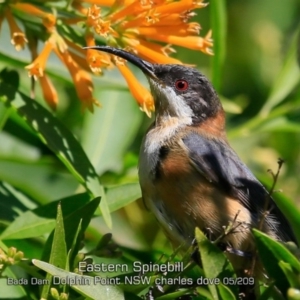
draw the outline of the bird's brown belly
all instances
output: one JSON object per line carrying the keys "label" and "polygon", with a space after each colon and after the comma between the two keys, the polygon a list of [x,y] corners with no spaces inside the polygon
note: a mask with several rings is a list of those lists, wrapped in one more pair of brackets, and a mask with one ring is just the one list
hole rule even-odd
{"label": "bird's brown belly", "polygon": [[156,174],[156,178],[147,182],[142,185],[143,195],[146,205],[155,215],[163,227],[166,233],[173,243],[178,245],[183,242],[192,243],[196,226],[204,231],[209,232],[213,240],[223,233],[225,227],[233,220],[238,213],[237,222],[243,222],[237,229],[236,232],[225,237],[224,242],[228,242],[236,249],[247,251],[252,247],[252,241],[250,228],[251,220],[251,216],[248,210],[241,205],[237,200],[229,198],[208,181],[186,160],[185,156],[178,153],[169,153],[167,158],[161,162],[157,167]]}

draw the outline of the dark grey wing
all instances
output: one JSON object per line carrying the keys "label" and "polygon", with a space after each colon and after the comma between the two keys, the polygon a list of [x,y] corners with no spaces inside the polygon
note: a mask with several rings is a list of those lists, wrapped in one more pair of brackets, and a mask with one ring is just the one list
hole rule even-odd
{"label": "dark grey wing", "polygon": [[[264,209],[265,201],[269,196],[266,190],[247,167],[240,159],[234,151],[225,141],[204,137],[195,132],[191,132],[182,139],[188,150],[191,162],[198,171],[210,182],[215,185],[227,195],[238,200],[258,219],[261,213]],[[292,241],[296,242],[294,235],[286,219],[275,203],[272,198],[269,198],[269,208],[271,212],[268,218],[267,222],[281,240],[286,241]]]}

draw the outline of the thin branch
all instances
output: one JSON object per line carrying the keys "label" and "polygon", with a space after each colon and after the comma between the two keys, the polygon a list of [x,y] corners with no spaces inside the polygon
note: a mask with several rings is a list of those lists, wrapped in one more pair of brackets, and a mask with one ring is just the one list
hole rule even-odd
{"label": "thin branch", "polygon": [[[277,162],[278,164],[278,168],[276,174],[273,171],[269,169],[268,171],[271,175],[273,179],[273,183],[266,197],[262,214],[261,213],[261,218],[258,225],[258,230],[262,231],[263,229],[264,223],[266,219],[270,212],[269,206],[271,202],[273,193],[275,192],[275,187],[277,183],[278,179],[284,160],[280,158],[279,158]],[[254,271],[257,259],[257,249],[253,258],[251,267],[250,272],[250,276],[254,275]]]}

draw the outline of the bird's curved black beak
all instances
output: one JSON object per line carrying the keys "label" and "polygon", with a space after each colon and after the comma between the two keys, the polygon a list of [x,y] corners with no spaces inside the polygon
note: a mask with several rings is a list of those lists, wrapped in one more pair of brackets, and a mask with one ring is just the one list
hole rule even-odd
{"label": "bird's curved black beak", "polygon": [[136,66],[148,77],[150,77],[155,80],[159,80],[158,79],[154,72],[154,68],[153,64],[150,63],[144,60],[143,60],[137,56],[122,49],[115,48],[108,46],[93,46],[91,47],[85,47],[82,49],[92,49],[100,51],[107,52],[127,60]]}

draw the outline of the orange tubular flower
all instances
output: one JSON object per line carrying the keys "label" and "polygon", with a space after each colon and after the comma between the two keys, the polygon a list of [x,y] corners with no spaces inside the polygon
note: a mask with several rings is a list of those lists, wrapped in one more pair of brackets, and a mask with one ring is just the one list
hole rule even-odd
{"label": "orange tubular flower", "polygon": [[134,15],[138,16],[138,14],[147,10],[151,8],[151,5],[144,5],[142,2],[138,1],[133,1],[130,5],[126,6],[122,9],[115,13],[110,16],[109,19],[112,21],[117,21],[127,17],[128,16],[134,16]]}
{"label": "orange tubular flower", "polygon": [[149,26],[145,27],[139,27],[137,30],[140,35],[150,36],[163,35],[173,35],[186,36],[192,33],[193,34],[199,34],[200,26],[199,24],[195,23],[186,23],[188,24],[179,25],[171,27],[160,27],[156,26],[152,27]]}
{"label": "orange tubular flower", "polygon": [[57,110],[56,109],[58,102],[58,96],[56,90],[51,81],[45,73],[44,76],[40,77],[39,78],[39,82],[40,82],[43,94],[45,100],[48,104],[53,110]]}
{"label": "orange tubular flower", "polygon": [[87,15],[88,11],[88,9],[83,6],[80,0],[76,0],[72,1],[72,7],[82,14],[85,15]]}
{"label": "orange tubular flower", "polygon": [[182,0],[184,1],[180,1],[169,3],[168,2],[165,4],[160,6],[156,9],[157,13],[163,14],[164,13],[180,13],[186,11],[192,10],[196,8],[203,8],[207,6],[207,3],[203,3],[203,0]]}
{"label": "orange tubular flower", "polygon": [[47,29],[49,32],[53,32],[53,31],[55,27],[56,19],[54,15],[52,14],[47,13],[41,10],[35,6],[31,4],[27,3],[14,3],[16,4],[11,4],[11,6],[12,8],[20,11],[29,15],[32,15],[43,19],[43,24]]}
{"label": "orange tubular flower", "polygon": [[[103,44],[128,50],[153,63],[183,64],[180,60],[169,56],[175,52],[171,45],[175,45],[212,54],[212,48],[211,30],[206,36],[200,35],[201,26],[196,22],[189,22],[196,14],[193,10],[207,7],[203,0],[73,0],[68,6],[68,13],[64,14],[59,7],[57,15],[48,10],[43,10],[42,4],[33,4],[20,1],[7,1],[7,5],[2,9],[0,17],[0,29],[3,18],[7,19],[11,35],[11,41],[17,50],[22,50],[27,42],[25,35],[16,22],[13,15],[17,13],[19,19],[26,25],[28,18],[33,17],[36,24],[40,24],[42,28],[34,36],[44,35],[42,40],[46,40],[43,50],[37,56],[37,45],[38,39],[34,40],[36,44],[32,48],[33,37],[28,45],[32,55],[32,63],[25,67],[30,75],[39,80],[43,90],[45,100],[52,108],[56,108],[58,100],[55,88],[45,73],[45,66],[51,51],[55,52],[68,69],[72,77],[78,97],[89,110],[93,112],[93,104],[100,105],[92,96],[93,86],[89,71],[100,75],[104,70],[116,65],[126,80],[129,88],[141,109],[149,116],[154,109],[154,103],[151,95],[138,81],[122,60],[116,59],[113,55],[92,49],[83,50],[79,42],[83,35],[87,46],[92,47],[96,45],[95,41],[98,36]],[[76,21],[80,23],[81,32],[77,32],[75,28]],[[110,9],[102,9],[106,6]]]}
{"label": "orange tubular flower", "polygon": [[72,77],[78,97],[82,102],[84,108],[88,108],[92,113],[94,104],[98,106],[101,105],[93,97],[92,93],[93,89],[93,84],[90,76],[87,71],[82,70],[79,66],[73,59],[69,52],[67,50],[62,53],[58,49],[54,49],[56,54],[67,67]]}
{"label": "orange tubular flower", "polygon": [[53,32],[55,31],[56,17],[52,14],[45,14],[45,16],[43,18],[43,25],[47,28],[48,32]]}
{"label": "orange tubular flower", "polygon": [[87,14],[87,19],[86,24],[91,27],[96,26],[97,24],[97,22],[101,16],[101,8],[95,5],[93,5],[88,9]]}
{"label": "orange tubular flower", "polygon": [[79,68],[81,68],[86,71],[89,72],[91,69],[85,57],[83,57],[75,52],[71,51],[71,48],[69,52],[69,53],[74,61],[81,67]]}
{"label": "orange tubular flower", "polygon": [[[106,53],[91,49],[87,49],[86,52],[86,59],[90,68],[94,74],[101,74],[102,72],[101,67],[107,67],[111,65],[112,64],[110,58],[110,56]],[[85,38],[87,46],[92,47],[90,46],[95,46],[95,42],[94,38],[92,34],[88,33]]]}
{"label": "orange tubular flower", "polygon": [[14,46],[17,51],[19,51],[23,49],[28,41],[23,31],[20,29],[11,13],[10,9],[8,7],[5,12],[5,16],[8,22],[11,36],[11,42]]}
{"label": "orange tubular flower", "polygon": [[115,0],[85,0],[84,2],[92,4],[96,4],[102,6],[110,7],[111,6],[115,3]]}
{"label": "orange tubular flower", "polygon": [[46,13],[35,6],[31,4],[27,3],[22,3],[18,2],[14,4],[9,5],[14,9],[19,10],[19,11],[24,12],[30,15],[32,15],[43,18],[46,14]]}
{"label": "orange tubular flower", "polygon": [[152,117],[151,116],[152,111],[154,111],[154,102],[151,94],[146,88],[141,85],[133,74],[127,66],[120,62],[116,64],[121,73],[125,79],[132,94],[140,107],[140,109],[146,113],[148,117]]}
{"label": "orange tubular flower", "polygon": [[51,52],[54,48],[54,47],[51,41],[47,41],[43,49],[37,58],[29,65],[25,67],[28,71],[28,75],[31,76],[33,76],[35,80],[39,77],[42,77],[44,74],[44,72],[47,60]]}
{"label": "orange tubular flower", "polygon": [[169,35],[156,35],[155,38],[157,40],[168,43],[186,47],[187,48],[194,50],[199,50],[207,54],[212,54],[210,48],[212,44],[210,37],[210,31],[205,38],[200,37],[196,36],[190,36],[184,37]]}
{"label": "orange tubular flower", "polygon": [[[150,61],[159,63],[182,64],[178,59],[169,57],[169,54],[176,51],[169,46],[172,44],[195,50],[201,51],[207,54],[212,54],[211,46],[212,48],[211,32],[208,33],[206,37],[200,37],[199,34],[201,28],[199,24],[195,22],[188,22],[190,18],[195,16],[194,9],[206,7],[208,5],[201,0],[124,0],[116,1],[112,5],[113,0],[85,0],[81,1],[93,4],[87,11],[86,16],[87,35],[86,40],[87,46],[94,46],[95,42],[91,32],[93,32],[105,39],[107,44],[112,46],[125,48]],[[123,64],[117,63],[118,68],[127,81],[130,90],[134,96],[142,110],[149,115],[154,108],[153,100],[149,92],[139,84],[137,80],[127,67]],[[99,73],[102,61],[94,50],[87,50],[86,58],[93,72]],[[112,6],[110,11],[106,14],[102,14],[102,10],[96,4]],[[156,42],[162,42],[167,44],[167,46],[162,45]],[[75,3],[79,3],[79,0],[75,0]]]}
{"label": "orange tubular flower", "polygon": [[174,64],[183,64],[178,60],[174,58],[167,56],[164,47],[159,47],[159,49],[152,50],[155,48],[151,43],[147,42],[143,42],[141,41],[137,44],[135,40],[131,40],[128,38],[123,37],[123,41],[125,41],[127,45],[128,44],[130,48],[135,50],[136,51],[142,56],[144,57],[151,62],[163,63]]}

